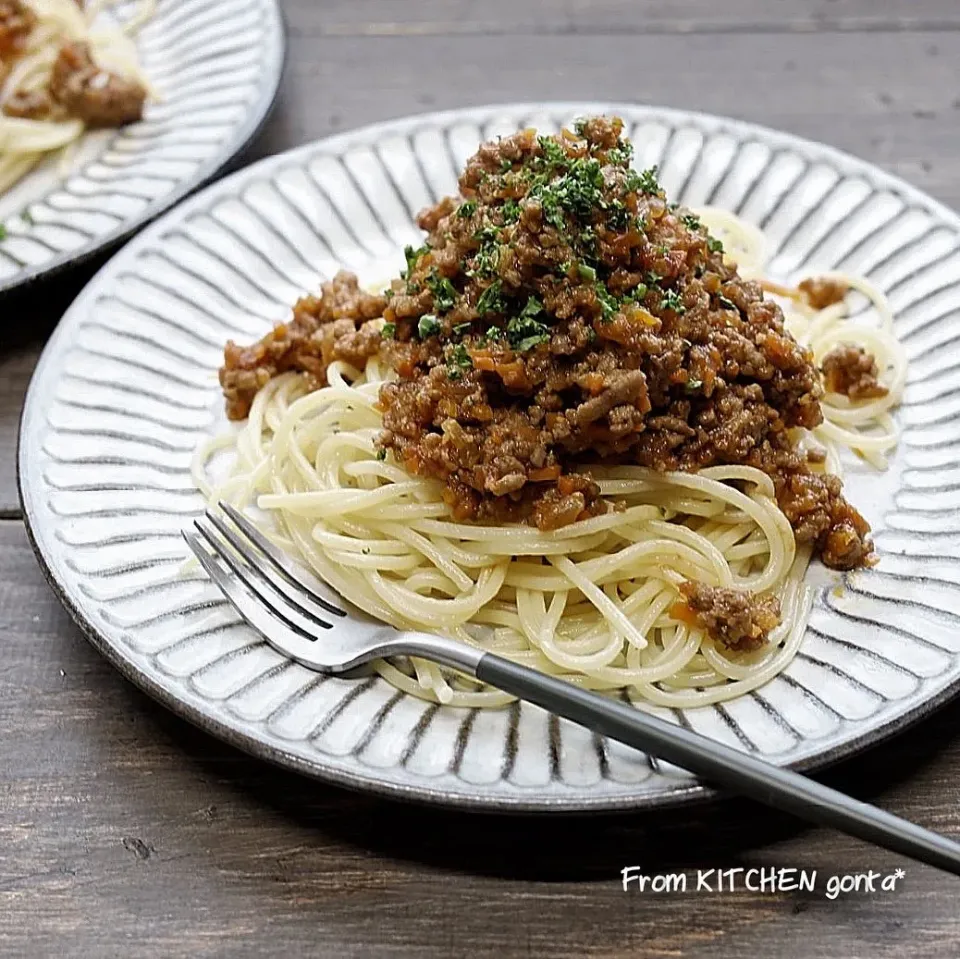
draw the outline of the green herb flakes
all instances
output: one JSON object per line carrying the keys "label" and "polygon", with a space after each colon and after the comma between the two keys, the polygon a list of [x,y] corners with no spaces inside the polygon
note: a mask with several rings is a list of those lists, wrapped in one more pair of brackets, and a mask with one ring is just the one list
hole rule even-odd
{"label": "green herb flakes", "polygon": [[449,279],[439,275],[436,269],[432,269],[427,279],[427,284],[433,296],[434,306],[438,312],[444,313],[453,308],[458,295],[457,291]]}
{"label": "green herb flakes", "polygon": [[550,338],[550,330],[546,324],[535,319],[543,310],[543,305],[536,297],[530,296],[518,317],[511,318],[506,329],[507,339],[513,349],[518,352],[525,352],[544,342],[548,342]]}
{"label": "green herb flakes", "polygon": [[735,303],[725,296],[718,293],[717,298],[719,305],[725,309],[737,312],[739,311]]}
{"label": "green herb flakes", "polygon": [[426,314],[420,317],[417,328],[419,337],[422,339],[440,334],[441,325],[435,314]]}
{"label": "green herb flakes", "polygon": [[503,203],[502,212],[505,224],[509,225],[518,221],[520,216],[521,210],[519,203],[513,199],[508,199]]}
{"label": "green herb flakes", "polygon": [[649,194],[659,194],[661,189],[658,179],[659,168],[656,165],[639,173],[634,170],[628,171],[626,182],[626,187],[628,191]]}
{"label": "green herb flakes", "polygon": [[490,286],[485,289],[478,300],[476,308],[479,315],[482,316],[488,313],[501,313],[505,312],[505,308],[504,301],[501,290],[501,284],[500,280],[495,280]]}
{"label": "green herb flakes", "polygon": [[425,244],[418,248],[414,248],[412,245],[408,245],[404,248],[404,252],[406,263],[406,270],[400,275],[405,278],[412,272],[417,262],[425,253],[429,251],[429,245]]}
{"label": "green herb flakes", "polygon": [[674,290],[668,290],[661,294],[660,308],[666,310],[671,310],[678,314],[684,313],[686,309],[683,304],[681,294]]}
{"label": "green herb flakes", "polygon": [[472,368],[472,361],[465,345],[461,343],[454,346],[450,351],[447,366],[447,373],[449,378],[455,380],[460,379],[465,371]]}
{"label": "green herb flakes", "polygon": [[595,286],[596,296],[601,309],[601,319],[606,322],[610,320],[620,308],[620,304],[601,281],[598,281]]}

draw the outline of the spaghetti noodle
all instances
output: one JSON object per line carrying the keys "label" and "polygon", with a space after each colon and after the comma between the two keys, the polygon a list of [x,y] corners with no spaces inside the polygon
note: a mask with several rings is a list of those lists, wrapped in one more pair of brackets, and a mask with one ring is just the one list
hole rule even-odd
{"label": "spaghetti noodle", "polygon": [[[357,607],[397,627],[448,634],[584,686],[668,707],[716,704],[758,687],[785,668],[801,643],[812,598],[803,578],[813,552],[838,570],[874,562],[868,524],[842,496],[839,474],[845,449],[879,469],[898,439],[891,412],[900,400],[907,368],[885,297],[864,279],[836,275],[787,286],[763,279],[766,240],[761,232],[722,210],[691,211],[667,202],[653,170],[636,173],[618,119],[590,118],[554,138],[527,131],[481,147],[460,178],[461,197],[444,199],[417,219],[428,238],[384,295],[365,293],[352,275],[340,274],[253,347],[228,343],[220,376],[230,416],[246,425],[198,449],[192,470],[206,496],[260,509],[275,540]],[[433,701],[466,706],[501,706],[509,697],[426,662],[380,662],[380,673],[398,688]],[[868,307],[853,317],[846,301],[863,296]],[[233,460],[225,478],[218,469],[223,451]]]}
{"label": "spaghetti noodle", "polygon": [[[770,477],[756,469],[735,465],[669,475],[630,466],[589,468],[604,497],[621,507],[551,532],[524,526],[474,525],[453,521],[437,481],[412,476],[390,459],[378,459],[374,442],[383,425],[377,405],[381,383],[391,375],[374,356],[362,371],[337,361],[328,370],[329,386],[311,391],[301,374],[287,373],[273,379],[258,394],[244,426],[198,449],[192,470],[205,496],[263,509],[274,521],[265,525],[277,542],[356,606],[396,626],[449,634],[588,688],[615,691],[661,706],[693,706],[726,701],[760,686],[785,668],[799,648],[811,602],[810,590],[803,582],[811,551],[796,546],[794,534],[776,502]],[[857,403],[828,393],[814,439],[828,450],[828,468],[839,471],[842,449],[853,450],[881,469],[897,438],[890,412],[902,394],[906,365],[885,297],[864,279],[842,276],[844,282],[867,297],[874,309],[860,322],[845,321],[846,302],[813,311],[796,290],[783,288],[789,328],[819,358],[838,342],[858,344],[875,354],[889,391],[883,398]],[[689,579],[779,596],[783,620],[760,649],[738,654],[670,616],[680,583]],[[446,673],[428,662],[380,663],[377,670],[396,687],[423,698],[465,706],[503,706],[511,697]],[[714,229],[755,273],[761,268],[760,234],[728,214]],[[227,447],[235,454],[230,477],[219,481],[215,455]]]}

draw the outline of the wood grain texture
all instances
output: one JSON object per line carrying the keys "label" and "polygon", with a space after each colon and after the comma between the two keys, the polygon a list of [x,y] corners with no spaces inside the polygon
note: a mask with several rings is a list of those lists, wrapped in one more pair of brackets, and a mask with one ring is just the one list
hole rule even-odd
{"label": "wood grain texture", "polygon": [[296,21],[298,28],[323,35],[356,36],[414,36],[454,34],[606,34],[691,33],[878,32],[933,29],[957,29],[960,25],[960,8],[950,0],[806,0],[797,3],[778,0],[727,0],[722,5],[710,0],[554,0],[547,2],[504,0],[421,0],[413,4],[380,0],[335,0],[314,5]]}
{"label": "wood grain texture", "polygon": [[[312,955],[338,957],[636,956],[720,958],[736,955],[820,959],[843,957],[953,959],[960,951],[957,881],[824,830],[811,830],[751,804],[736,801],[654,815],[539,820],[468,816],[389,804],[300,779],[230,750],[165,712],[120,677],[82,638],[45,584],[20,522],[5,521],[0,533],[0,957],[136,957]],[[418,111],[501,100],[563,98],[638,100],[736,115],[832,143],[886,166],[954,206],[960,206],[960,98],[955,69],[960,51],[960,9],[954,0],[819,0],[792,4],[754,0],[662,2],[494,0],[285,0],[291,57],[280,108],[253,152],[255,157],[362,123]],[[834,771],[831,784],[948,834],[960,835],[958,703],[895,740]],[[12,458],[23,391],[46,336],[93,269],[89,267],[0,305],[0,517],[18,514]],[[629,863],[655,872],[762,865],[819,869],[817,894],[623,894],[618,870]],[[822,897],[827,875],[900,866],[908,873],[897,893]]]}
{"label": "wood grain texture", "polygon": [[103,261],[100,257],[69,273],[57,276],[39,289],[6,297],[0,303],[0,519],[20,517],[20,505],[16,482],[16,453],[20,414],[29,381],[46,339],[55,327],[63,313]]}

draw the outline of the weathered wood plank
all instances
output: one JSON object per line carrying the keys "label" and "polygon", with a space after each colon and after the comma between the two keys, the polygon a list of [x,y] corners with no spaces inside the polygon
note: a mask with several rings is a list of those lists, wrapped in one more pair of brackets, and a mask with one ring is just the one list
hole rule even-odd
{"label": "weathered wood plank", "polygon": [[16,451],[20,416],[25,392],[44,343],[67,307],[93,274],[98,262],[53,279],[35,290],[5,298],[0,305],[0,519],[21,515],[16,482]]}
{"label": "weathered wood plank", "polygon": [[766,0],[729,0],[721,5],[709,0],[684,0],[683,4],[664,0],[552,0],[548,3],[503,0],[418,0],[417,4],[379,0],[332,0],[303,7],[288,0],[287,6],[297,10],[296,29],[316,35],[379,36],[554,34],[738,33],[867,31],[871,32],[934,29],[956,29],[960,24],[960,8],[951,0],[806,0],[802,3],[770,2]]}
{"label": "weathered wood plank", "polygon": [[39,353],[36,346],[0,352],[0,518],[9,518],[19,515],[19,504],[16,486],[16,453],[19,416],[25,392]]}
{"label": "weathered wood plank", "polygon": [[[525,954],[561,957],[771,955],[821,959],[845,956],[947,956],[960,937],[953,879],[825,830],[812,830],[746,802],[654,814],[553,820],[471,816],[385,803],[317,784],[249,759],[174,718],[133,688],[89,647],[48,592],[19,522],[0,523],[0,954],[14,956],[249,956],[272,955],[482,957]],[[956,778],[960,743],[949,741],[960,715],[960,704],[831,777],[836,785],[949,833],[960,833]],[[694,892],[697,868],[788,867],[818,870],[817,893]],[[902,864],[908,873],[898,892],[823,897],[829,875],[873,869],[886,873]],[[651,873],[688,870],[688,894],[622,893],[618,870],[632,863]]]}

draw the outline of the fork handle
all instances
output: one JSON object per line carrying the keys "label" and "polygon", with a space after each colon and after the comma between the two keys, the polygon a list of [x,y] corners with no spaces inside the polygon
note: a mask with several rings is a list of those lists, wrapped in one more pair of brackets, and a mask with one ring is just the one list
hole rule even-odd
{"label": "fork handle", "polygon": [[590,729],[672,763],[711,782],[814,823],[832,826],[846,833],[960,876],[960,844],[785,768],[778,767],[652,715],[491,654],[484,654],[478,661],[475,673],[480,680]]}

